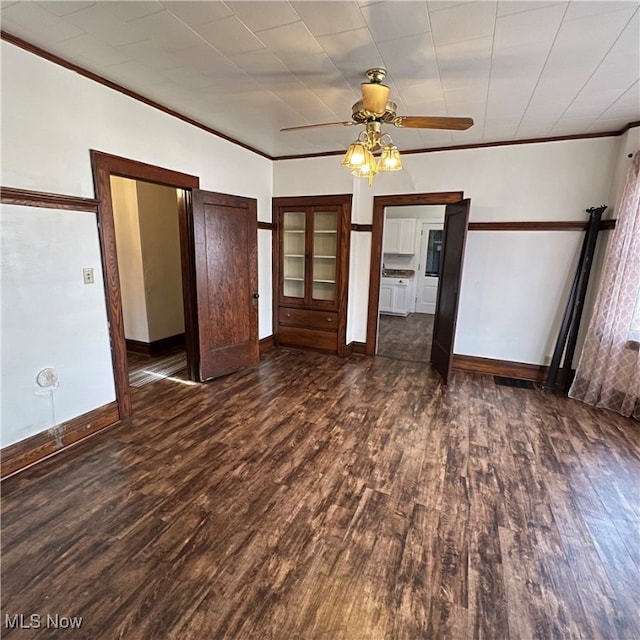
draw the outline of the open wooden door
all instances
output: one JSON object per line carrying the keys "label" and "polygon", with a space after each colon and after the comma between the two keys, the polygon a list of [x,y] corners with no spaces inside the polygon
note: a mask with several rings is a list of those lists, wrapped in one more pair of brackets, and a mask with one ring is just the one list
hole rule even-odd
{"label": "open wooden door", "polygon": [[470,204],[470,199],[465,199],[458,203],[446,205],[445,213],[442,253],[436,303],[432,344],[431,359],[432,366],[442,377],[447,385],[451,370],[462,270]]}
{"label": "open wooden door", "polygon": [[214,378],[254,365],[259,361],[257,287],[257,207],[254,199],[215,193],[194,189],[192,195],[194,260],[197,309],[199,365],[199,377],[202,381]]}

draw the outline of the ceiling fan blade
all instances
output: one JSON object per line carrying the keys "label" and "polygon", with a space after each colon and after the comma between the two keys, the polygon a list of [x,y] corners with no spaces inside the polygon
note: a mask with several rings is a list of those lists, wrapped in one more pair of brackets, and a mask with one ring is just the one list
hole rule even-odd
{"label": "ceiling fan blade", "polygon": [[340,126],[351,126],[357,123],[350,121],[345,121],[343,122],[335,122],[325,123],[306,125],[284,128],[280,129],[281,133],[282,132],[307,129],[319,127]]}
{"label": "ceiling fan blade", "polygon": [[465,130],[472,126],[474,122],[472,118],[464,117],[455,117],[399,116],[394,119],[393,124],[398,127],[411,128],[439,129],[450,130]]}
{"label": "ceiling fan blade", "polygon": [[388,100],[390,91],[388,86],[378,83],[362,83],[361,85],[363,100],[363,107],[365,110],[375,114],[384,114]]}

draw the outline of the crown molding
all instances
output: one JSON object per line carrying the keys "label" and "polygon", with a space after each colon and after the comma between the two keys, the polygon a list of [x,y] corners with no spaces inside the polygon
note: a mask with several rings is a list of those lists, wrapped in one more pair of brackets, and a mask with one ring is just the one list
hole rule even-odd
{"label": "crown molding", "polygon": [[[342,155],[345,151],[341,150],[304,154],[298,154],[273,156],[227,135],[173,109],[155,101],[121,85],[43,49],[27,41],[4,30],[0,30],[0,39],[12,44],[44,59],[65,68],[134,99],[189,124],[267,159],[273,161],[307,159]],[[619,130],[601,132],[539,138],[458,145],[403,150],[402,155],[420,154],[447,151],[542,143],[618,136],[623,135],[633,128],[640,126],[640,121],[632,121]]]}
{"label": "crown molding", "polygon": [[[436,152],[508,146],[587,139],[607,137],[616,137],[622,135],[632,128],[640,125],[640,121],[629,123],[619,130],[612,131],[569,135],[550,137],[480,143],[424,148],[401,150],[401,155],[423,154]],[[274,156],[273,161],[316,158],[321,157],[343,155],[346,150],[340,150],[336,151],[324,152],[309,154]]]}

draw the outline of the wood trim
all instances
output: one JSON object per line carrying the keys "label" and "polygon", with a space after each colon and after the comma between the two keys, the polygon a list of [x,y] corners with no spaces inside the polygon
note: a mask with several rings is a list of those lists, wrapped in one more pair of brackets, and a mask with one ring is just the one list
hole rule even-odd
{"label": "wood trim", "polygon": [[352,341],[348,346],[349,353],[357,355],[366,355],[366,343],[362,342]]}
{"label": "wood trim", "polygon": [[[190,311],[195,301],[191,273],[185,274],[190,264],[189,259],[193,252],[188,233],[190,225],[186,218],[190,213],[190,190],[199,187],[199,177],[189,175],[97,151],[92,149],[90,153],[96,197],[98,204],[98,221],[108,318],[110,329],[112,358],[116,396],[121,420],[131,416],[132,408],[129,381],[116,246],[116,242],[110,179],[112,175],[147,181],[187,190],[186,196],[179,198],[179,217],[181,248],[181,254],[183,262],[183,294],[185,298],[185,326],[194,319]],[[197,356],[193,351],[193,326],[186,326],[187,342],[187,359],[190,364]]]}
{"label": "wood trim", "polygon": [[366,224],[352,223],[351,226],[351,231],[362,232],[372,232],[373,230],[373,225],[371,224]]}
{"label": "wood trim", "polygon": [[160,355],[177,348],[185,346],[185,333],[181,333],[151,342],[146,342],[128,339],[126,339],[126,347],[128,352],[144,355],[153,356]]}
{"label": "wood trim", "polygon": [[462,191],[453,191],[449,192],[440,192],[375,196],[373,200],[373,216],[371,250],[369,295],[367,316],[366,355],[375,355],[375,351],[377,339],[378,312],[380,288],[382,249],[382,243],[384,220],[384,211],[387,206],[443,205],[456,203],[462,200],[464,195]]}
{"label": "wood trim", "polygon": [[[401,155],[424,154],[437,152],[476,149],[495,147],[545,143],[598,138],[607,137],[616,137],[624,134],[631,128],[640,124],[634,122],[626,125],[622,128],[618,130],[592,133],[576,134],[552,137],[534,138],[518,140],[511,140],[446,146],[429,148],[401,149]],[[304,159],[333,156],[339,156],[345,154],[344,150],[329,151],[311,154],[293,154],[271,157],[273,161]]]}
{"label": "wood trim", "polygon": [[548,367],[543,365],[536,365],[525,363],[458,354],[453,354],[453,368],[458,370],[523,379],[541,383],[547,378]]}
{"label": "wood trim", "polygon": [[258,229],[269,230],[274,231],[276,227],[275,223],[271,222],[268,222],[258,221],[257,225]]}
{"label": "wood trim", "polygon": [[302,207],[335,206],[343,205],[346,201],[351,202],[353,195],[352,193],[346,193],[342,194],[320,195],[272,197],[272,207],[274,224],[277,224],[277,219],[275,215],[277,208],[282,206]]}
{"label": "wood trim", "polygon": [[640,120],[636,121],[630,122],[621,129],[619,135],[622,135],[626,133],[631,129],[640,126]]}
{"label": "wood trim", "polygon": [[243,148],[269,160],[274,160],[271,156],[253,147],[204,124],[169,107],[155,101],[78,65],[41,48],[14,35],[2,30],[0,34],[1,39],[42,58],[76,73],[158,110],[200,129]]}
{"label": "wood trim", "polygon": [[62,451],[84,440],[98,432],[108,428],[112,428],[120,424],[117,403],[113,402],[105,405],[6,447],[0,451],[1,463],[0,476],[4,479],[30,466]]}
{"label": "wood trim", "polygon": [[[576,221],[565,221],[555,220],[553,221],[509,221],[501,222],[497,221],[485,222],[470,222],[468,226],[468,231],[583,231],[587,229],[588,222]],[[600,229],[611,229],[615,227],[616,220],[603,220]]]}
{"label": "wood trim", "polygon": [[259,350],[261,356],[276,347],[275,346],[274,336],[271,335],[266,337],[259,340]]}
{"label": "wood trim", "polygon": [[4,204],[8,204],[64,210],[89,212],[93,213],[97,212],[98,205],[98,201],[94,199],[61,194],[43,192],[3,186],[0,189],[0,201]]}

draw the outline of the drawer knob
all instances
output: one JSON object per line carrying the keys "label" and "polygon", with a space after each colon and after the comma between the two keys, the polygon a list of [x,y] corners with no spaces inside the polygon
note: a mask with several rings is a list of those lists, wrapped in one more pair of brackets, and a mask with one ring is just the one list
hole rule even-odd
{"label": "drawer knob", "polygon": [[332,318],[328,317],[326,318],[327,320],[327,322],[332,322]]}
{"label": "drawer knob", "polygon": [[291,317],[291,314],[289,313],[287,313],[285,314],[287,318]]}

